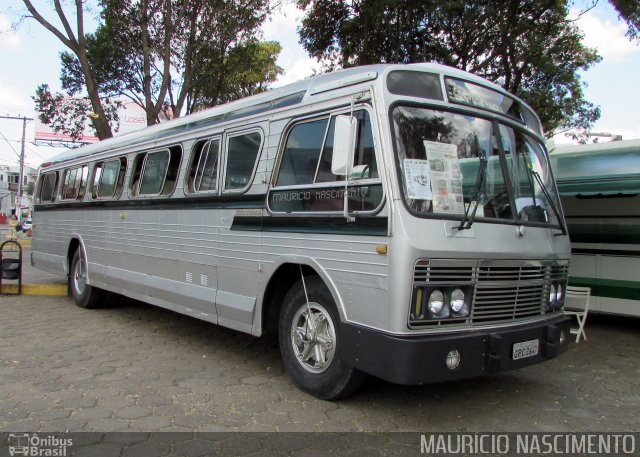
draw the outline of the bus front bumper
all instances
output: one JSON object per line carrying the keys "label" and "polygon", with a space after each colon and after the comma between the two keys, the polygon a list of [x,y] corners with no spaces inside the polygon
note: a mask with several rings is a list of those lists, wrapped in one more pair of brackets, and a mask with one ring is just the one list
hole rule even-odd
{"label": "bus front bumper", "polygon": [[[481,331],[473,330],[465,332],[414,337],[391,335],[352,324],[341,324],[342,361],[364,372],[393,383],[408,385],[416,385],[476,377],[520,368],[554,358],[568,349],[570,337],[570,317],[560,316],[553,320]],[[460,357],[459,365],[452,369],[447,366],[447,357],[457,350]],[[537,354],[533,348],[537,339]]]}

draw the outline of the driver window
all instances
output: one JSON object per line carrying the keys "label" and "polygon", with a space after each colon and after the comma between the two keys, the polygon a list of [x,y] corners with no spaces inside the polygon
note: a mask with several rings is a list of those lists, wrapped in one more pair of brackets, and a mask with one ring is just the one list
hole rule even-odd
{"label": "driver window", "polygon": [[[356,178],[366,179],[379,177],[376,162],[371,123],[369,113],[364,110],[360,110],[353,113],[358,121],[358,126],[353,166],[352,170],[357,173]],[[317,176],[315,182],[325,182],[340,181],[344,180],[344,176],[336,176],[331,173],[331,165],[333,150],[333,140],[335,121],[335,117],[332,117],[327,136],[320,160]]]}
{"label": "driver window", "polygon": [[[344,206],[344,176],[334,175],[331,171],[335,122],[336,115],[331,115],[296,124],[289,130],[282,153],[274,188],[270,194],[270,206],[273,211],[280,212],[312,211],[319,212],[327,212],[342,211]],[[382,200],[382,187],[379,182],[379,175],[376,161],[372,128],[370,116],[366,110],[361,109],[352,113],[358,122],[354,159],[350,181],[355,181],[349,188],[349,211],[358,212],[370,212],[376,209]],[[293,186],[304,191],[285,189]],[[378,181],[373,183],[364,181],[368,179]]]}

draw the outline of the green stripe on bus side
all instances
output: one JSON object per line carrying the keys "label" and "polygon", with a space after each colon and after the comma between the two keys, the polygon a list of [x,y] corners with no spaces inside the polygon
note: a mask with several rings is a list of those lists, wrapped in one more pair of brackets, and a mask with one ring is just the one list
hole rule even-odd
{"label": "green stripe on bus side", "polygon": [[343,217],[311,216],[303,217],[271,216],[262,217],[258,216],[235,216],[230,230],[248,231],[302,233],[375,236],[386,236],[388,228],[388,217],[361,217],[350,223]]}
{"label": "green stripe on bus side", "polygon": [[581,277],[570,276],[569,281],[569,285],[573,286],[590,287],[592,295],[604,297],[632,300],[640,300],[640,281],[635,281],[617,280],[597,278]]}
{"label": "green stripe on bus side", "polygon": [[626,244],[640,244],[640,227],[637,223],[610,223],[588,224],[568,224],[568,229],[571,242],[578,243],[603,243]]}
{"label": "green stripe on bus side", "polygon": [[34,207],[35,212],[66,210],[92,210],[104,208],[114,210],[125,210],[129,209],[142,210],[200,209],[260,209],[265,208],[265,194],[244,194],[242,195],[203,196],[193,197],[143,198],[116,200],[77,202],[58,202],[50,204],[39,204]]}

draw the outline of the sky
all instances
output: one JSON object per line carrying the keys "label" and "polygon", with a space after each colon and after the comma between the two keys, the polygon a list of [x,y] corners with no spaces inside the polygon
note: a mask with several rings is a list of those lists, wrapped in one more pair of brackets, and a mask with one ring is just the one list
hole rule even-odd
{"label": "sky", "polygon": [[[581,75],[587,86],[585,90],[585,99],[601,107],[602,115],[592,132],[622,135],[623,139],[640,139],[640,117],[636,109],[640,104],[640,91],[637,87],[637,76],[640,72],[640,47],[625,38],[626,25],[617,19],[617,14],[607,1],[600,0],[597,7],[580,17],[577,22],[584,34],[585,45],[596,48],[604,59]],[[25,9],[20,0],[0,0],[0,61],[2,65],[0,72],[0,116],[10,116],[35,118],[33,96],[38,85],[46,83],[54,90],[59,90],[59,53],[66,49],[53,35],[33,20],[24,21],[15,31],[11,26]],[[283,48],[277,63],[286,70],[274,87],[297,81],[311,75],[314,69],[319,67],[316,61],[308,56],[298,42],[297,28],[304,13],[295,8],[291,1],[286,3],[263,27],[264,39],[279,41]],[[0,163],[17,165],[21,146],[22,130],[22,121],[0,119]],[[30,121],[26,129],[26,164],[35,167],[64,149],[34,145],[33,140],[35,122]],[[51,8],[47,0],[33,0],[44,11],[50,12]],[[555,137],[556,145],[571,142],[565,137]],[[602,137],[600,141],[607,141],[608,137]]]}

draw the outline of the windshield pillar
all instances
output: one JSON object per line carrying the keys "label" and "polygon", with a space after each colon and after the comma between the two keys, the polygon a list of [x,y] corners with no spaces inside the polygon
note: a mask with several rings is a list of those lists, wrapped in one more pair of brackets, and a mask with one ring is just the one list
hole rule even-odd
{"label": "windshield pillar", "polygon": [[[509,208],[513,219],[517,219],[515,198],[511,179],[506,157],[506,153],[504,147],[501,135],[498,121],[494,119],[492,125],[493,134],[496,139],[500,165],[502,172],[505,185],[505,189],[508,195],[509,203],[510,201]],[[513,163],[513,156],[512,161]]]}

